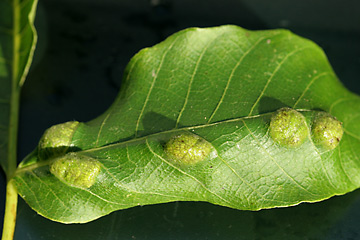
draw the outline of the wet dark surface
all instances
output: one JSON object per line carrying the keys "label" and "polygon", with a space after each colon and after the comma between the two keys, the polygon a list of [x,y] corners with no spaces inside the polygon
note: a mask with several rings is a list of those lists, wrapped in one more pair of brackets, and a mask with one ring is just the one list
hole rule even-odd
{"label": "wet dark surface", "polygon": [[[152,46],[175,32],[188,27],[205,27],[226,24],[235,24],[248,29],[261,29],[286,28],[319,44],[325,51],[337,75],[350,90],[360,94],[360,17],[358,13],[360,2],[356,1],[281,1],[236,1],[224,0],[220,1],[160,0],[143,1],[119,0],[93,1],[78,0],[74,1],[47,0],[41,1],[36,23],[39,33],[39,41],[33,66],[22,92],[19,144],[19,159],[23,158],[34,149],[44,130],[54,124],[71,120],[86,121],[93,119],[107,109],[113,101],[120,87],[123,70],[132,56],[142,48]],[[15,239],[216,239],[360,239],[360,229],[358,223],[360,216],[360,201],[359,190],[352,193],[315,204],[305,204],[295,207],[254,212],[245,212],[212,205],[205,203],[174,203],[134,208],[113,213],[96,221],[82,225],[65,225],[49,221],[36,214],[20,198]],[[2,177],[1,190],[5,186]],[[4,199],[2,195],[1,203],[3,207]]]}

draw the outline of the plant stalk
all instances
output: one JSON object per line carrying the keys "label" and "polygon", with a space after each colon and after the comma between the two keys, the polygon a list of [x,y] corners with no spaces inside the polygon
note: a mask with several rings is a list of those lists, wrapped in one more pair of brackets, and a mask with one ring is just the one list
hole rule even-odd
{"label": "plant stalk", "polygon": [[[33,0],[32,6],[29,12],[25,15],[22,11],[23,7],[25,1],[17,0],[11,0],[13,12],[13,27],[12,31],[13,39],[12,47],[13,54],[11,74],[12,74],[11,79],[12,84],[10,102],[10,109],[8,135],[8,145],[7,162],[8,162],[6,171],[7,179],[6,196],[5,211],[3,229],[2,240],[12,240],[14,236],[16,220],[18,197],[17,191],[12,179],[15,173],[17,166],[17,154],[18,132],[19,113],[20,95],[20,91],[29,70],[32,60],[37,40],[37,36],[35,28],[33,24],[38,0]],[[29,24],[33,33],[33,37],[26,65],[23,70],[19,65],[21,61],[20,57],[21,51],[22,39],[23,37],[21,33],[23,30],[21,27],[21,20],[26,17],[28,18]]]}
{"label": "plant stalk", "polygon": [[8,181],[6,191],[6,198],[5,211],[3,227],[2,240],[13,240],[15,230],[16,220],[17,209],[18,195],[15,187],[12,181]]}
{"label": "plant stalk", "polygon": [[17,142],[19,114],[19,103],[20,93],[19,80],[22,74],[23,73],[19,73],[19,67],[20,55],[19,57],[21,43],[20,26],[21,15],[20,2],[19,0],[12,0],[13,10],[13,44],[12,75],[11,80],[12,86],[11,90],[8,135],[8,143],[7,156],[8,168],[6,172],[7,183],[4,221],[3,228],[2,240],[13,240],[15,230],[17,207],[18,197],[16,189],[12,181],[11,180],[15,172],[17,164]]}
{"label": "plant stalk", "polygon": [[13,240],[15,229],[17,208],[18,196],[16,188],[11,180],[15,173],[17,165],[17,149],[19,112],[20,89],[14,80],[13,82],[11,98],[10,105],[10,115],[8,137],[8,158],[7,181],[6,194],[5,211],[3,229],[2,240]]}

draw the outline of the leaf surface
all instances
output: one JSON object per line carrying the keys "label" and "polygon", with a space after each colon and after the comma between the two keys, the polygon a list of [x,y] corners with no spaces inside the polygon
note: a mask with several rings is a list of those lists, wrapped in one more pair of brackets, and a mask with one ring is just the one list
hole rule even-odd
{"label": "leaf surface", "polygon": [[[71,164],[75,170],[87,165],[95,166],[96,173],[100,169],[93,184],[65,173],[53,170],[54,162],[63,157],[49,154],[40,154],[45,150],[42,144],[20,164],[14,180],[20,194],[38,213],[53,220],[66,223],[87,222],[117,210],[140,205],[155,204],[176,201],[205,201],[215,204],[243,210],[254,210],[295,205],[301,202],[313,202],[349,192],[360,186],[360,163],[358,158],[360,149],[359,125],[360,101],[359,97],[345,89],[338,80],[322,50],[314,43],[285,30],[249,31],[236,26],[223,26],[205,29],[193,28],[178,32],[159,44],[141,51],[131,60],[126,69],[122,88],[113,105],[103,114],[90,122],[78,124],[71,135],[66,134],[66,149],[45,149],[59,154],[66,151],[77,152],[67,154],[62,166],[67,164],[70,156],[79,156],[85,164]],[[275,111],[283,107],[291,107],[302,113],[309,129],[309,135],[301,146],[294,148],[279,146],[269,135],[270,120]],[[212,152],[204,161],[188,165],[178,164],[164,149],[169,139],[178,133],[195,134],[211,144]],[[310,134],[312,122],[319,111],[326,111],[343,123],[344,135],[338,146],[331,150],[325,150],[314,144]]]}
{"label": "leaf surface", "polygon": [[20,89],[24,82],[31,63],[37,37],[33,24],[34,20],[37,0],[2,0],[0,3],[0,90],[0,164],[6,173],[10,175],[14,173],[16,166],[16,154],[18,114],[18,110]]}

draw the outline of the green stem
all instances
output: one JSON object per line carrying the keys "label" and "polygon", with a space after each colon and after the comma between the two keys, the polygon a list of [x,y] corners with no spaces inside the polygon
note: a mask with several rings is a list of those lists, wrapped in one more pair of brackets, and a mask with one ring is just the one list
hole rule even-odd
{"label": "green stem", "polygon": [[[12,46],[11,73],[11,80],[12,84],[10,102],[10,110],[8,132],[7,166],[6,172],[7,176],[7,188],[6,195],[5,212],[3,229],[2,240],[12,240],[14,235],[15,229],[17,205],[18,196],[17,191],[11,179],[13,178],[17,167],[17,150],[18,130],[19,114],[20,92],[22,86],[29,69],[33,56],[37,39],[37,35],[33,24],[37,5],[37,0],[33,0],[32,7],[28,13],[22,12],[23,8],[22,5],[25,1],[17,0],[13,0],[11,1],[13,12],[12,18],[13,24],[12,34],[13,38]],[[32,40],[27,61],[23,69],[20,65],[21,63],[21,50],[23,35],[22,36],[21,20],[23,20],[27,18],[28,23],[33,33]]]}
{"label": "green stem", "polygon": [[16,218],[18,196],[17,191],[14,185],[11,180],[16,170],[17,158],[17,142],[18,128],[19,108],[19,104],[20,88],[15,84],[14,80],[12,89],[11,98],[10,113],[8,143],[8,158],[7,181],[5,211],[3,229],[2,240],[13,240],[15,230]]}
{"label": "green stem", "polygon": [[18,196],[16,188],[11,180],[16,170],[17,158],[17,141],[18,129],[19,107],[19,102],[20,88],[13,81],[13,85],[12,89],[10,110],[10,114],[8,142],[8,162],[7,181],[6,196],[5,211],[3,229],[2,240],[13,240],[15,230]]}
{"label": "green stem", "polygon": [[18,196],[16,189],[12,181],[9,181],[7,184],[6,196],[5,213],[3,227],[2,240],[13,240],[14,233],[15,229],[16,219],[17,206]]}
{"label": "green stem", "polygon": [[13,240],[15,229],[18,195],[16,189],[11,180],[15,172],[17,163],[17,144],[19,109],[19,103],[20,93],[19,80],[20,76],[19,69],[19,56],[21,40],[20,31],[20,20],[21,17],[20,0],[12,0],[13,8],[13,39],[12,80],[11,78],[12,85],[11,92],[9,121],[8,136],[8,151],[7,160],[8,164],[7,175],[6,201],[5,206],[5,211],[3,229],[2,240]]}

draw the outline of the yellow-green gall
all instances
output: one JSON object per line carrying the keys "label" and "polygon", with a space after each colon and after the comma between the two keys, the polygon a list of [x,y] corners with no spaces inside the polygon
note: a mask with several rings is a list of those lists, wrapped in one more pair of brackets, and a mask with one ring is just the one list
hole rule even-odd
{"label": "yellow-green gall", "polygon": [[326,149],[331,150],[337,147],[343,135],[343,130],[342,123],[339,121],[333,116],[328,113],[324,112],[320,112],[322,113],[318,113],[313,122],[312,129],[312,136],[314,143],[325,148]]}
{"label": "yellow-green gall", "polygon": [[80,122],[74,121],[71,121],[55,125],[46,130],[40,140],[38,145],[39,155],[40,159],[45,159],[49,157],[59,156],[65,153],[71,145],[72,137],[79,123]]}
{"label": "yellow-green gall", "polygon": [[82,188],[90,188],[95,182],[97,177],[100,172],[101,168],[100,163],[95,159],[88,156],[79,154],[75,152],[72,152],[56,159],[50,166],[50,172],[60,180],[71,186]]}
{"label": "yellow-green gall", "polygon": [[301,113],[293,109],[289,108],[281,108],[272,116],[270,124],[270,135],[273,140],[279,144],[283,146],[290,147],[298,147],[304,142],[308,135],[308,129],[305,118]]}
{"label": "yellow-green gall", "polygon": [[194,164],[200,162],[204,160],[208,157],[212,150],[212,146],[209,142],[197,135],[187,132],[186,132],[173,136],[166,144],[164,150],[168,154],[169,158],[176,162],[180,164],[186,164],[184,165]]}

